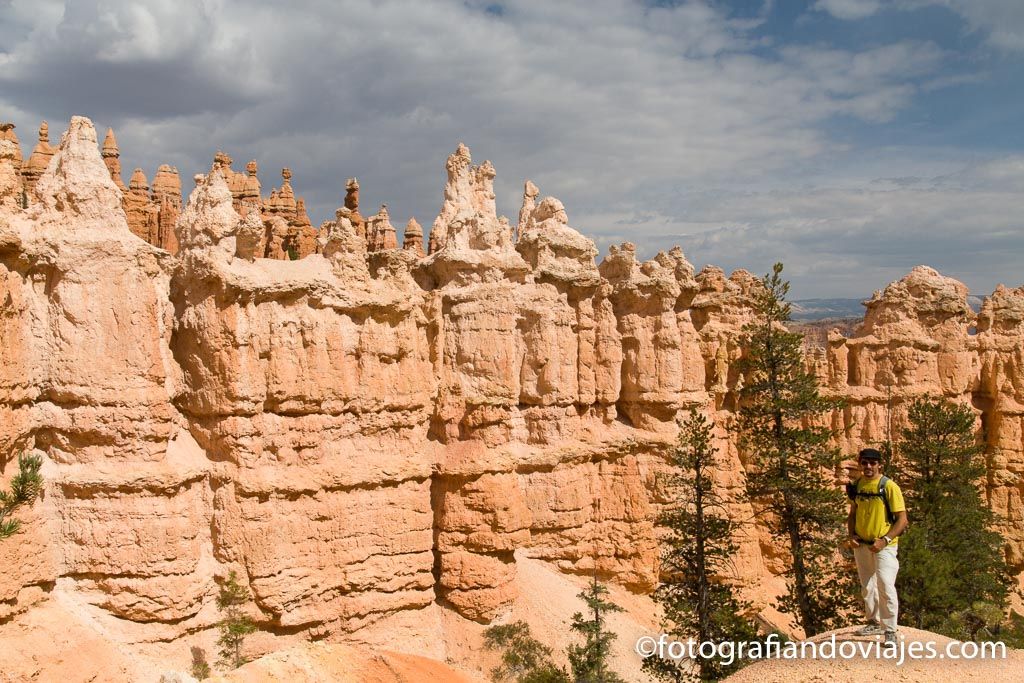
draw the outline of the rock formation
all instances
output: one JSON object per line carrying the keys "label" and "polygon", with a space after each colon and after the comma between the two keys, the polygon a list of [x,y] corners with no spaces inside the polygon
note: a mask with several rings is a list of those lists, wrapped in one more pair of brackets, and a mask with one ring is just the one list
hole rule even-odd
{"label": "rock formation", "polygon": [[398,248],[396,231],[390,222],[390,216],[386,205],[382,205],[378,213],[366,220],[366,233],[367,247],[369,251],[381,251],[394,249]]}
{"label": "rock formation", "polygon": [[246,177],[237,198],[238,202],[237,210],[240,215],[245,216],[252,211],[258,211],[261,206],[261,186],[258,177],[258,165],[256,160],[251,160],[246,167]]}
{"label": "rock formation", "polygon": [[129,182],[129,187],[122,200],[124,210],[129,227],[132,233],[151,244],[158,244],[158,217],[159,209],[151,199],[149,185],[145,175],[141,168],[136,168],[133,172]]}
{"label": "rock formation", "polygon": [[[231,193],[233,208],[243,217],[252,211],[260,214],[264,224],[264,234],[261,239],[260,257],[287,260],[302,258],[316,252],[318,232],[312,226],[302,198],[296,197],[290,183],[291,170],[282,169],[283,183],[281,189],[274,189],[268,199],[262,198],[257,161],[248,162],[245,174],[232,170],[233,159],[222,150],[215,154],[211,170],[222,174]],[[123,205],[131,232],[150,243],[176,255],[178,248],[175,226],[182,210],[181,183],[177,169],[167,164],[158,167],[151,189],[142,169],[135,169],[127,187],[121,177],[120,153],[114,131],[108,128],[102,150],[102,157],[114,182],[124,195]],[[48,163],[47,148],[40,146],[33,168]],[[34,171],[25,176],[25,186],[29,188],[38,174]]]}
{"label": "rock formation", "polygon": [[539,189],[530,180],[526,180],[524,184],[524,193],[517,226],[516,239],[524,232],[530,228],[532,223],[532,216],[536,206],[535,200],[539,194]]}
{"label": "rock formation", "polygon": [[136,235],[153,245],[161,247],[173,254],[177,252],[177,244],[173,228],[181,211],[181,185],[177,169],[165,164],[159,167],[153,181],[152,194],[144,172],[139,168],[134,169],[128,187],[123,183],[119,147],[113,129],[108,127],[102,147],[102,158],[114,183],[122,193],[122,203],[129,229]]}
{"label": "rock formation", "polygon": [[40,125],[38,132],[38,141],[27,161],[22,165],[21,172],[24,179],[25,188],[27,192],[31,191],[40,177],[46,169],[55,151],[49,142],[49,131],[47,122],[43,121]]}
{"label": "rock formation", "polygon": [[[302,259],[316,252],[319,237],[317,229],[312,226],[303,198],[296,196],[291,184],[292,172],[289,168],[282,169],[282,186],[271,190],[269,197],[262,197],[256,160],[248,162],[245,173],[234,171],[232,157],[219,149],[215,154],[211,168],[223,176],[231,194],[233,209],[243,217],[252,212],[258,212],[263,222],[263,233],[257,246],[259,257],[286,260]],[[176,255],[178,248],[175,226],[182,210],[181,181],[176,168],[164,163],[158,167],[151,188],[142,169],[135,169],[126,187],[122,177],[119,147],[113,129],[108,129],[103,143],[101,155],[113,181],[123,194],[123,205],[130,231],[150,243]],[[54,150],[48,141],[48,126],[44,121],[40,129],[40,141],[28,163],[22,164],[20,148],[12,162],[27,204],[30,190],[49,162]],[[369,243],[371,252],[397,248],[397,238],[385,212],[374,217],[377,235]],[[366,238],[366,222],[358,212],[359,184],[353,177],[346,182],[345,206],[351,211],[350,222]],[[0,135],[18,145],[13,124],[3,124]]]}
{"label": "rock formation", "polygon": [[[694,270],[678,247],[641,262],[632,243],[613,247],[599,265],[594,243],[572,228],[564,205],[527,183],[516,231],[495,212],[493,165],[475,166],[464,144],[449,157],[442,205],[422,258],[422,229],[411,220],[400,250],[386,210],[362,222],[354,179],[335,218],[313,231],[284,171],[282,186],[257,208],[256,165],[237,175],[225,154],[197,182],[175,225],[173,250],[160,215],[177,211],[177,174],[161,166],[150,194],[139,170],[123,199],[90,121],[76,116],[44,172],[25,180],[33,199],[18,202],[17,143],[0,138],[0,475],[9,476],[22,449],[45,456],[43,500],[26,512],[17,542],[0,542],[0,622],[50,596],[80,606],[115,632],[133,622],[135,638],[171,641],[211,627],[217,580],[236,570],[254,597],[249,609],[266,631],[317,638],[360,631],[376,621],[439,606],[483,623],[501,614],[516,594],[517,550],[571,573],[598,573],[636,591],[649,591],[658,579],[656,514],[666,502],[659,481],[679,418],[695,407],[714,418],[717,444],[730,465],[715,475],[738,516],[749,515],[741,500],[744,464],[727,432],[741,383],[738,337],[760,281],[746,271]],[[924,393],[941,394],[976,406],[989,450],[988,499],[1003,521],[1009,559],[1023,569],[1024,289],[997,289],[975,320],[963,285],[921,266],[868,301],[865,322],[853,337],[832,334],[825,351],[809,358],[830,393],[848,398],[851,407],[831,417],[847,452],[882,439],[905,420],[906,403]],[[741,537],[738,567],[752,598],[783,566],[756,529]],[[289,263],[289,249],[301,250],[302,264]]]}
{"label": "rock formation", "polygon": [[980,380],[972,397],[975,404],[982,412],[981,418],[989,455],[988,496],[991,507],[998,512],[1001,529],[1008,543],[1008,561],[1019,570],[1024,569],[1024,489],[1021,482],[1024,475],[1024,287],[1010,289],[1000,285],[984,303],[978,317],[976,330],[980,363]]}
{"label": "rock formation", "polygon": [[0,202],[15,203],[25,208],[27,200],[21,168],[23,163],[23,159],[19,141],[14,131],[14,123],[0,123]]}
{"label": "rock formation", "polygon": [[112,179],[123,194],[128,192],[128,187],[126,187],[121,176],[120,151],[112,128],[108,128],[104,140],[102,150],[102,155],[104,162],[110,173]]}
{"label": "rock formation", "polygon": [[175,232],[175,226],[182,210],[181,185],[178,169],[163,163],[158,168],[152,184],[152,201],[157,210],[156,230],[155,241],[150,243],[166,250],[173,255],[178,252],[178,244]]}
{"label": "rock formation", "polygon": [[20,142],[14,130],[16,127],[14,123],[8,122],[2,122],[0,125],[0,140],[9,142],[12,146],[18,150],[17,157],[11,159],[11,164],[16,172],[20,173],[21,167],[23,160],[20,150]]}
{"label": "rock formation", "polygon": [[196,570],[201,537],[203,464],[180,438],[170,392],[180,373],[168,347],[173,317],[168,291],[167,255],[131,234],[121,206],[121,196],[99,154],[95,130],[87,119],[74,118],[57,151],[58,159],[35,182],[29,209],[0,208],[0,328],[5,352],[0,370],[0,462],[6,476],[18,451],[36,448],[46,453],[44,501],[25,514],[25,530],[14,543],[0,543],[0,563],[7,569],[0,579],[0,619],[24,608],[35,594],[51,591],[58,579],[65,576],[104,610],[138,619],[172,619],[197,605],[206,588]]}
{"label": "rock formation", "polygon": [[351,178],[346,181],[346,193],[343,206],[350,211],[349,219],[356,231],[365,238],[365,222],[359,211],[359,191],[360,187],[356,178]]}
{"label": "rock formation", "polygon": [[264,257],[282,260],[298,260],[316,252],[317,231],[313,229],[305,208],[304,200],[296,197],[290,183],[292,171],[285,167],[282,171],[282,188],[272,190],[269,201],[263,203],[263,217],[266,228],[266,249]]}
{"label": "rock formation", "polygon": [[421,258],[425,256],[423,245],[423,232],[422,228],[415,218],[410,218],[405,228],[403,236],[403,249],[411,252],[418,257]]}

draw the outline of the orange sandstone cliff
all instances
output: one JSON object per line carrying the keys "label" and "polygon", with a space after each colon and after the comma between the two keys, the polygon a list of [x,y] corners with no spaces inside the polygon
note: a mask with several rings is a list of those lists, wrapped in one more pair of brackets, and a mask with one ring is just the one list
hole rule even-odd
{"label": "orange sandstone cliff", "polygon": [[[0,636],[11,620],[51,602],[80,611],[116,640],[176,642],[216,622],[216,581],[235,569],[252,594],[251,613],[267,632],[316,639],[361,631],[380,619],[440,608],[482,623],[498,616],[516,599],[517,554],[547,561],[565,573],[597,572],[639,593],[651,590],[657,580],[657,534],[653,521],[665,500],[658,481],[679,415],[694,407],[713,416],[725,460],[719,481],[740,517],[744,465],[726,431],[740,385],[738,331],[751,316],[750,294],[760,283],[751,273],[693,269],[679,248],[640,262],[631,243],[612,248],[599,265],[594,243],[571,227],[564,205],[527,181],[517,226],[496,215],[493,165],[475,166],[463,144],[449,158],[442,206],[425,247],[420,225],[411,220],[400,247],[386,208],[363,220],[354,179],[335,219],[313,229],[284,169],[282,187],[262,200],[255,161],[241,175],[221,153],[182,206],[176,170],[161,166],[150,189],[140,170],[124,188],[112,132],[100,150],[92,122],[76,116],[55,149],[44,134],[27,162],[11,129],[0,129],[0,470],[9,477],[22,450],[44,455],[45,492],[21,517],[24,531],[0,544]],[[850,402],[831,419],[847,452],[879,441],[902,424],[909,399],[937,393],[975,406],[988,451],[987,497],[1001,520],[1011,564],[1024,570],[1024,289],[999,288],[974,316],[963,284],[920,266],[867,301],[866,319],[850,339],[835,333],[807,358],[826,391]],[[739,573],[751,596],[762,600],[782,562],[755,529],[740,539]]]}

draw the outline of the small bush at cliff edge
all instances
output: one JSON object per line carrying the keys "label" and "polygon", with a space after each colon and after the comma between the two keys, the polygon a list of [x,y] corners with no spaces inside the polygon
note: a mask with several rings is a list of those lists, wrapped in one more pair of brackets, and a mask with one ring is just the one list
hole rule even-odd
{"label": "small bush at cliff edge", "polygon": [[484,648],[490,650],[501,650],[501,664],[492,670],[491,675],[494,681],[508,681],[518,683],[570,683],[570,679],[565,671],[554,664],[551,659],[552,650],[533,638],[527,623],[521,620],[508,624],[491,626],[484,633]]}
{"label": "small bush at cliff edge", "polygon": [[201,681],[209,677],[212,672],[208,662],[206,652],[200,647],[194,645],[191,649],[192,660],[191,669],[191,673],[193,677]]}

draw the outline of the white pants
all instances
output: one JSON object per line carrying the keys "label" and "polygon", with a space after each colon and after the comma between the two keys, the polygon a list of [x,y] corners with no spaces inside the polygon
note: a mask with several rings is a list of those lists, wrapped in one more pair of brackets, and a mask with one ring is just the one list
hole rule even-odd
{"label": "white pants", "polygon": [[897,630],[898,603],[895,582],[899,567],[897,555],[897,546],[890,545],[875,554],[867,545],[860,545],[853,550],[857,566],[867,620],[880,624],[887,630]]}

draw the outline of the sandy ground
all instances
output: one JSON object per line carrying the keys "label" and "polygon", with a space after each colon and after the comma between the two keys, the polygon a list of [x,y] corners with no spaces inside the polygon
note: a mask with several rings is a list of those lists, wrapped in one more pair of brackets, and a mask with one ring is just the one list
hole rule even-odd
{"label": "sandy ground", "polygon": [[[305,643],[301,638],[254,634],[247,644],[253,654],[272,652],[233,673],[212,678],[218,682],[310,683],[324,681],[382,683],[489,682],[489,672],[498,664],[499,654],[483,650],[484,625],[465,620],[449,610],[433,605],[423,610],[402,612],[330,643]],[[153,630],[140,630],[140,625],[114,619],[57,586],[49,598],[0,627],[0,683],[104,681],[157,683],[164,672],[189,670],[192,644],[214,653],[216,633],[209,629],[175,642],[134,642],[142,632],[152,635]],[[752,664],[729,679],[732,683],[907,681],[987,681],[1024,681],[1024,651],[1009,650],[1005,659],[908,659],[901,665],[884,658],[769,660]],[[566,667],[565,647],[580,640],[569,628],[573,613],[587,609],[577,595],[587,587],[588,577],[562,574],[547,563],[517,554],[519,599],[496,623],[507,623],[521,619],[528,623],[535,638],[553,648],[555,662]],[[612,647],[612,667],[628,681],[649,681],[633,648],[638,637],[659,635],[657,606],[646,596],[633,594],[616,586],[610,586],[610,599],[626,611],[610,615],[609,626],[618,636]],[[952,640],[932,633],[903,628],[904,644],[931,642],[940,654]],[[853,637],[851,628],[836,632],[836,644],[869,644],[877,639]],[[812,639],[820,643],[830,636],[825,634]]]}
{"label": "sandy ground", "polygon": [[[326,644],[304,644],[302,639],[277,637],[267,633],[254,633],[246,643],[250,654],[274,651],[243,669],[247,678],[230,677],[216,680],[290,681],[348,681],[336,671],[361,672],[366,681],[490,681],[489,671],[498,664],[499,654],[482,650],[484,626],[464,619],[434,604],[426,609],[399,613],[371,625],[350,636],[339,637],[339,649],[326,648]],[[202,631],[172,643],[141,641],[141,634],[152,636],[153,630],[112,618],[58,586],[49,597],[0,627],[0,651],[3,655],[0,683],[107,681],[137,681],[156,683],[164,672],[189,672],[192,646],[202,647],[209,656],[216,651],[214,630]],[[556,662],[566,666],[565,645],[578,640],[569,628],[573,612],[586,610],[578,595],[587,585],[588,577],[564,575],[546,563],[520,555],[518,581],[520,599],[496,624],[525,619],[537,639],[552,646]],[[638,636],[657,632],[654,606],[650,599],[611,585],[611,599],[627,611],[611,615],[609,625],[619,636],[613,647],[614,667],[629,680],[644,680],[633,646]]]}
{"label": "sandy ground", "polygon": [[19,683],[53,681],[68,683],[83,681],[126,681],[137,680],[140,673],[130,653],[116,645],[100,631],[64,607],[59,600],[50,598],[0,627],[0,683]]}
{"label": "sandy ground", "polygon": [[[574,612],[585,612],[586,604],[576,596],[588,586],[588,577],[563,574],[545,562],[528,558],[520,551],[517,555],[519,597],[510,611],[494,623],[510,623],[521,619],[528,623],[534,638],[552,648],[555,663],[569,667],[564,651],[567,644],[582,642],[569,628]],[[634,644],[640,636],[659,632],[656,607],[649,597],[635,594],[612,584],[609,598],[626,611],[609,615],[609,628],[619,635],[612,645],[612,667],[630,682],[650,680],[640,670],[642,661],[634,651]],[[490,681],[489,671],[499,663],[499,655],[483,651],[483,633],[485,626],[466,621],[447,611],[444,616],[444,629],[448,663],[481,681]]]}
{"label": "sandy ground", "polygon": [[423,657],[387,652],[377,652],[342,644],[313,643],[296,648],[270,654],[225,675],[216,675],[206,681],[210,683],[316,683],[329,681],[333,683],[471,683],[471,679],[455,671],[441,662]]}

